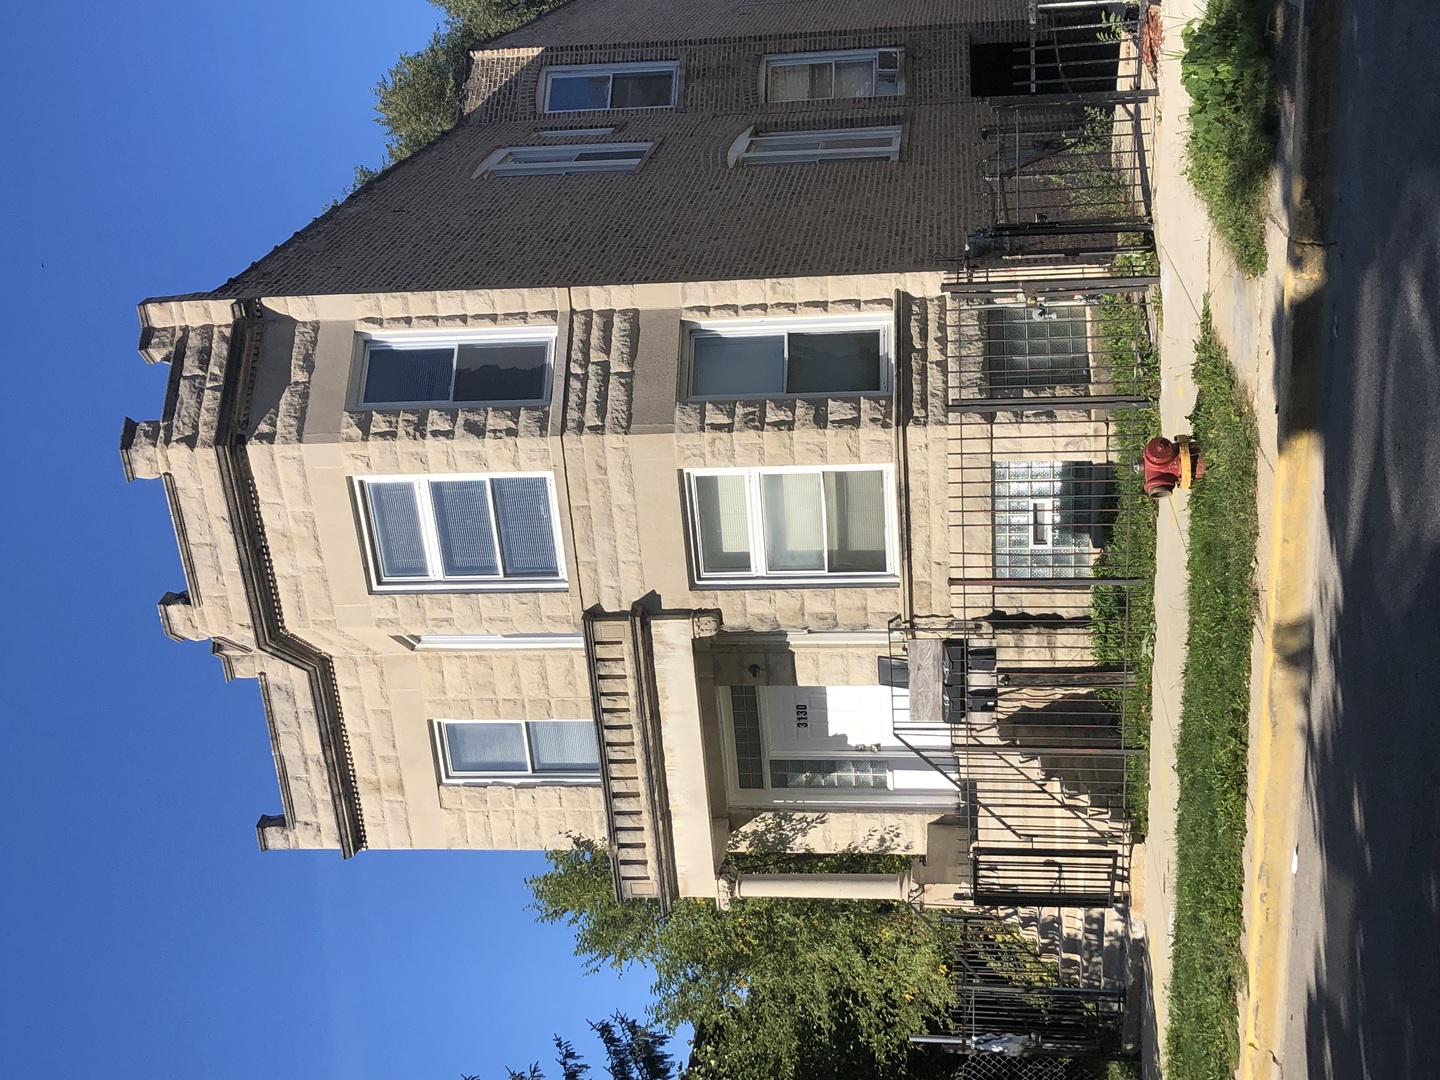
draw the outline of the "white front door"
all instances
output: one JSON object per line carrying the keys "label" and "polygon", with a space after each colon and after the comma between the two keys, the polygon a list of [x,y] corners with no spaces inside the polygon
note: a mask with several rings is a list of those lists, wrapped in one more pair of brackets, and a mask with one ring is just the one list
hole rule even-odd
{"label": "white front door", "polygon": [[843,685],[835,686],[770,686],[721,688],[722,709],[728,716],[736,764],[731,776],[743,799],[748,792],[761,802],[865,803],[880,799],[953,799],[954,789],[946,777],[896,741],[892,729],[892,689],[884,686]]}

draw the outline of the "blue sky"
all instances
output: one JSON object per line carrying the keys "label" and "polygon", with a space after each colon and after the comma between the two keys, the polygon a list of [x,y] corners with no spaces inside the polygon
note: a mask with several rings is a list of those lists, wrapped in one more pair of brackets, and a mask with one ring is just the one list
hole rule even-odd
{"label": "blue sky", "polygon": [[166,374],[138,358],[135,304],[144,297],[211,288],[291,235],[347,186],[354,163],[378,164],[383,147],[369,89],[401,51],[424,45],[438,16],[424,0],[257,0],[241,5],[175,0],[12,5],[3,66],[4,164],[0,171],[0,307],[10,344],[0,371],[0,441],[9,489],[0,535],[7,640],[0,652],[0,860],[0,1072],[10,1078],[350,1080],[503,1077],[503,1067],[547,1058],[550,1032],[580,1035],[586,1018],[645,1007],[646,974],[581,976],[568,932],[533,923],[522,878],[542,866],[539,855],[496,853],[365,853],[345,863],[334,853],[258,853],[252,824],[280,804],[255,682],[226,683],[205,645],[176,645],[161,635],[154,602],[183,581],[160,484],[125,484],[116,448],[123,416],[157,417]]}

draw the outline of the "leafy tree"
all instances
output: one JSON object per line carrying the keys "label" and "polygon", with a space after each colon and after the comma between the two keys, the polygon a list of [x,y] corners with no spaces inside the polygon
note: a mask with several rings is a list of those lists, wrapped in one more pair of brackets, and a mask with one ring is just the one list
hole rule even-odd
{"label": "leafy tree", "polygon": [[[657,1032],[622,1013],[618,1012],[608,1019],[589,1023],[600,1039],[607,1056],[607,1071],[613,1080],[676,1080],[673,1057],[665,1050],[670,1036]],[[557,1035],[554,1039],[562,1080],[585,1080],[591,1069],[574,1049],[573,1044]],[[523,1071],[507,1069],[508,1080],[547,1080],[538,1062]],[[465,1077],[461,1080],[478,1080],[478,1077]]]}
{"label": "leafy tree", "polygon": [[[429,0],[444,12],[444,18],[428,44],[418,52],[404,53],[375,87],[377,119],[387,130],[387,164],[404,159],[453,126],[458,120],[462,93],[468,69],[470,51],[484,41],[507,32],[545,13],[562,0]],[[356,169],[356,188],[375,173],[362,166]]]}
{"label": "leafy tree", "polygon": [[[901,903],[770,899],[742,900],[725,912],[709,901],[681,899],[664,918],[653,901],[615,901],[606,851],[594,842],[578,838],[570,849],[547,853],[550,871],[529,880],[540,921],[569,925],[576,933],[576,951],[588,970],[643,964],[655,971],[653,1021],[667,1033],[688,1022],[697,1032],[686,1077],[690,1080],[804,1076],[871,1077],[945,1076],[954,1068],[954,1059],[910,1047],[908,1036],[934,1025],[954,1001],[938,930]],[[854,870],[855,856],[810,857],[811,870]],[[774,856],[775,869],[794,870],[795,856]],[[749,870],[765,857],[751,856]]]}

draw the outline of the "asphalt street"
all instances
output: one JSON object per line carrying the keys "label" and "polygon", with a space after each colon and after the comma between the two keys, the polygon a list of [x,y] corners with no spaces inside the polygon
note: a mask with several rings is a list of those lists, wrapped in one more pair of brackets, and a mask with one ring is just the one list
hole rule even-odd
{"label": "asphalt street", "polygon": [[1281,1059],[1284,1078],[1440,1078],[1440,316],[1440,5],[1431,0],[1372,3],[1344,0],[1338,71],[1338,123],[1332,139],[1333,216],[1323,317],[1328,339],[1319,426],[1325,445],[1324,523],[1330,548],[1317,572],[1310,730],[1295,872],[1294,920],[1289,956],[1286,1036]]}

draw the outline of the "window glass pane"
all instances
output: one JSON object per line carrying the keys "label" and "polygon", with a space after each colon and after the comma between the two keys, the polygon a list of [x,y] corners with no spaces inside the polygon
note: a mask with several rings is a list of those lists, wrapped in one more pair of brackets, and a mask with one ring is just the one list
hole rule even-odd
{"label": "window glass pane", "polygon": [[492,481],[499,527],[501,547],[506,576],[559,577],[551,515],[548,482],[540,477],[516,478],[498,478]]}
{"label": "window glass pane", "polygon": [[835,88],[835,96],[843,98],[869,97],[875,94],[874,72],[875,66],[873,61],[867,59],[860,61],[837,61],[834,66]]}
{"label": "window glass pane", "polygon": [[886,762],[860,758],[850,759],[775,759],[770,762],[771,786],[775,788],[831,788],[854,789],[885,789],[889,787]]}
{"label": "window glass pane", "polygon": [[669,71],[659,72],[629,73],[613,75],[610,107],[615,108],[669,107],[672,103],[672,88],[674,73]]}
{"label": "window glass pane", "polygon": [[522,725],[518,723],[445,723],[443,728],[450,768],[453,773],[519,772],[529,772]]}
{"label": "window glass pane", "polygon": [[875,392],[881,390],[880,332],[875,330],[847,333],[790,333],[789,338],[789,358],[786,391],[794,394]]}
{"label": "window glass pane", "polygon": [[817,473],[773,473],[762,475],[763,521],[767,564],[770,571],[823,571],[825,567],[825,544],[821,505],[821,476]]}
{"label": "window glass pane", "polygon": [[833,96],[833,65],[829,62],[815,63],[771,63],[767,73],[767,99],[771,101],[794,101],[812,99],[825,99]]}
{"label": "window glass pane", "polygon": [[628,149],[583,149],[574,152],[574,160],[578,162],[601,161],[630,163],[637,162],[643,155],[643,151]]}
{"label": "window glass pane", "polygon": [[386,344],[372,343],[367,348],[366,377],[363,398],[365,404],[420,402],[441,402],[449,399],[454,349],[450,347],[427,349],[398,349]]}
{"label": "window glass pane", "polygon": [[751,572],[751,565],[745,477],[738,475],[702,475],[695,478],[696,508],[700,538],[701,569],[703,573]]}
{"label": "window glass pane", "polygon": [[532,757],[536,771],[558,771],[581,772],[598,771],[599,765],[598,749],[594,725],[588,721],[546,721],[530,721],[528,725]]}
{"label": "window glass pane", "polygon": [[457,347],[455,382],[453,398],[456,403],[495,401],[541,401],[544,396],[549,347],[542,343],[464,344]]}
{"label": "window glass pane", "polygon": [[825,150],[866,150],[890,152],[893,145],[893,138],[883,135],[839,135],[824,137],[822,145]]}
{"label": "window glass pane", "polygon": [[884,573],[887,568],[884,474],[878,470],[859,471],[826,471],[824,479],[829,570],[836,573]]}
{"label": "window glass pane", "polygon": [[738,774],[738,786],[742,789],[764,789],[764,756],[758,698],[758,692],[754,686],[737,686],[730,688],[731,701]]}
{"label": "window glass pane", "polygon": [[696,396],[710,396],[721,397],[784,393],[785,339],[783,335],[734,337],[697,332],[693,338],[692,392]]}
{"label": "window glass pane", "polygon": [[453,577],[495,576],[499,574],[485,481],[445,481],[432,483],[430,487],[445,575]]}
{"label": "window glass pane", "polygon": [[609,88],[610,78],[607,74],[567,75],[552,74],[549,78],[547,109],[552,112],[593,110],[606,109],[609,104]]}
{"label": "window glass pane", "polygon": [[418,506],[414,484],[408,483],[366,483],[365,490],[370,519],[379,557],[381,577],[385,579],[430,577],[430,573],[423,544]]}

